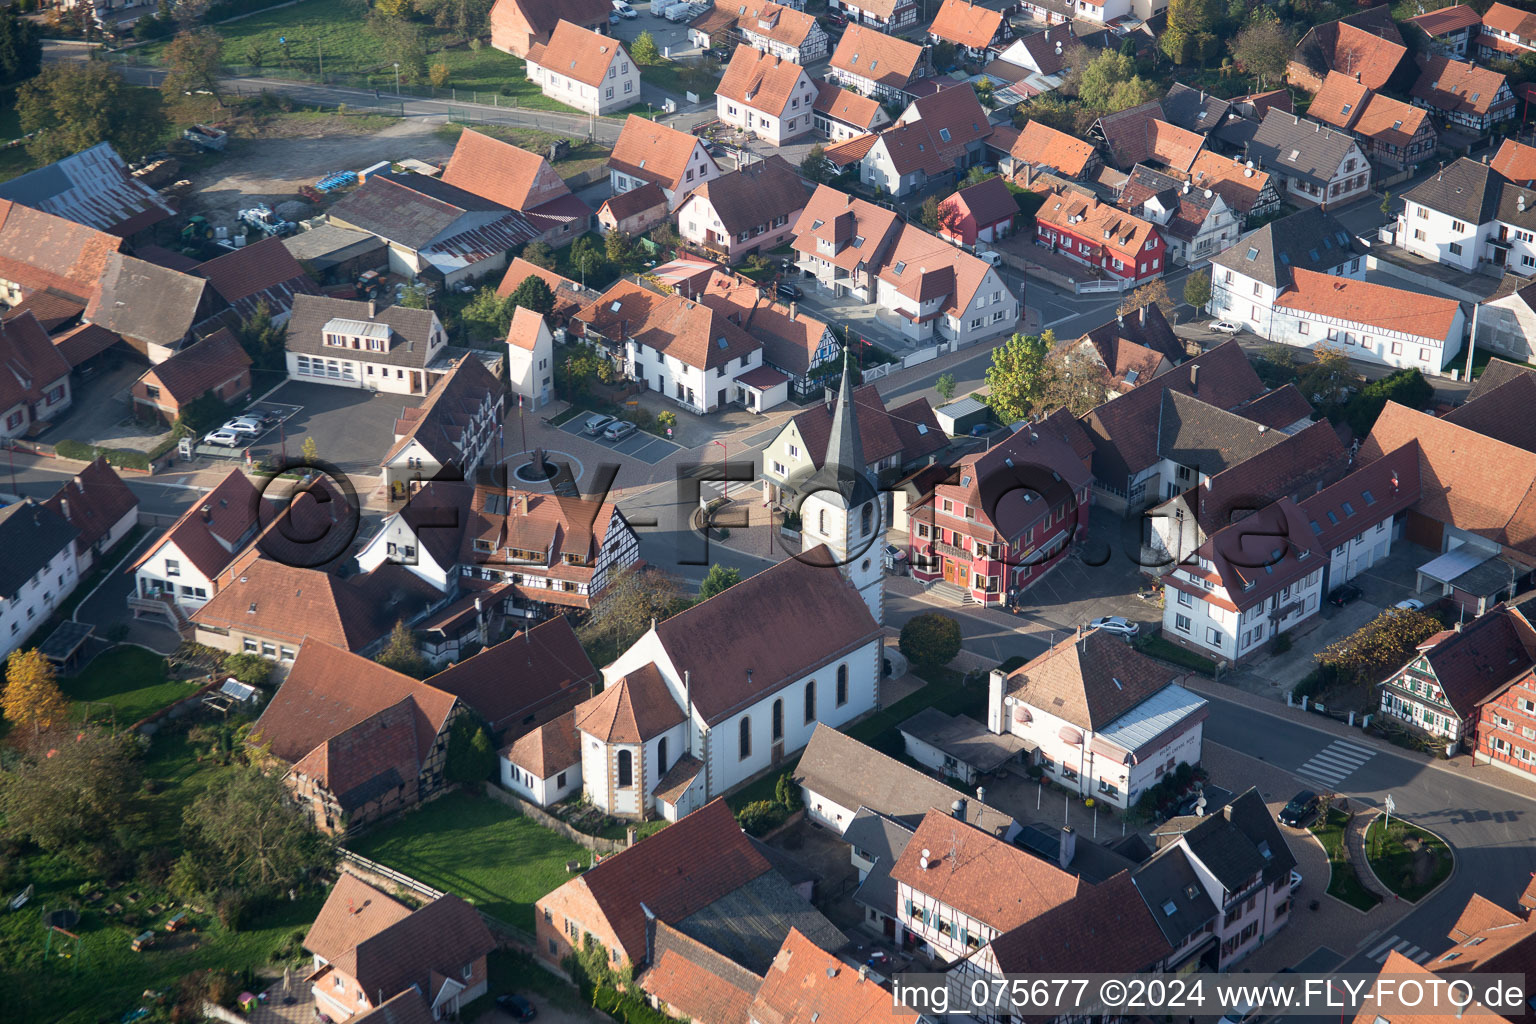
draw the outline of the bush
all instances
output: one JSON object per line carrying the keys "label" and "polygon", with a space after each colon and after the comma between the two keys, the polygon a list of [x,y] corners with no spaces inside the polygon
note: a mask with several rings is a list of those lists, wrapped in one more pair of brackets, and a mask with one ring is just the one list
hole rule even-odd
{"label": "bush", "polygon": [[918,668],[937,668],[946,665],[956,657],[960,650],[962,638],[959,619],[936,612],[924,612],[910,619],[901,629],[899,645],[902,653]]}
{"label": "bush", "polygon": [[105,448],[67,439],[60,441],[54,445],[55,452],[61,458],[90,462],[103,455],[114,466],[148,470],[150,466],[150,457],[143,452],[134,450]]}
{"label": "bush", "polygon": [[784,529],[796,532],[800,531],[802,527],[802,517],[798,512],[792,511],[786,511],[783,516],[782,525]]}
{"label": "bush", "polygon": [[1409,368],[1397,371],[1381,379],[1369,382],[1346,404],[1343,417],[1358,438],[1367,436],[1386,403],[1392,401],[1418,411],[1431,403],[1434,393],[1432,387],[1417,369]]}
{"label": "bush", "polygon": [[760,837],[783,823],[788,816],[788,811],[783,805],[774,801],[762,800],[749,803],[737,815],[738,823],[749,835]]}
{"label": "bush", "polygon": [[1275,635],[1271,643],[1271,653],[1276,655],[1285,653],[1291,649],[1292,645],[1292,636],[1288,633],[1280,633]]}

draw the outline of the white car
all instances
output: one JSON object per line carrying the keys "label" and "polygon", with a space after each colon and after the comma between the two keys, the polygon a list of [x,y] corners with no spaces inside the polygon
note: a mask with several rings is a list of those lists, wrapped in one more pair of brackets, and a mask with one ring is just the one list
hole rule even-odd
{"label": "white car", "polygon": [[1135,636],[1139,633],[1139,624],[1131,622],[1124,617],[1114,616],[1096,618],[1089,623],[1089,628],[1100,629],[1129,638]]}
{"label": "white car", "polygon": [[1240,333],[1241,329],[1240,325],[1227,321],[1214,321],[1209,327],[1213,332],[1232,335]]}
{"label": "white car", "polygon": [[266,432],[267,428],[259,418],[248,416],[241,416],[228,421],[219,429],[230,431],[238,434],[250,436],[258,436]]}
{"label": "white car", "polygon": [[1395,608],[1407,610],[1422,610],[1424,606],[1424,602],[1418,599],[1410,598],[1396,603]]}
{"label": "white car", "polygon": [[242,443],[242,437],[232,430],[222,428],[206,435],[203,440],[204,444],[226,447],[235,447]]}
{"label": "white car", "polygon": [[612,5],[614,12],[624,19],[632,19],[638,16],[636,11],[624,0],[612,0]]}

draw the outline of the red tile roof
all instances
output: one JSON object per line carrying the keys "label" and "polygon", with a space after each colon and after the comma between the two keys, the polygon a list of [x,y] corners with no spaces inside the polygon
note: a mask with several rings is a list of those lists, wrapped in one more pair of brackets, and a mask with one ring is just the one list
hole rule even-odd
{"label": "red tile roof", "polygon": [[597,86],[603,81],[617,53],[623,50],[618,40],[595,32],[562,19],[555,27],[547,45],[534,44],[527,56],[527,62],[590,86]]}
{"label": "red tile roof", "polygon": [[647,742],[686,720],[683,711],[654,663],[649,663],[606,685],[601,693],[578,705],[574,722],[576,729],[605,743],[637,744]]}
{"label": "red tile roof", "polygon": [[0,200],[0,279],[16,283],[25,292],[48,289],[85,304],[98,294],[109,257],[125,244],[122,238],[6,200]]}
{"label": "red tile roof", "polygon": [[541,780],[556,777],[559,773],[578,765],[581,760],[580,740],[575,725],[575,711],[568,712],[520,736],[500,753],[511,762]]}
{"label": "red tile roof", "polygon": [[1293,287],[1282,293],[1275,301],[1276,306],[1308,312],[1328,318],[1375,328],[1406,333],[1411,336],[1444,340],[1450,335],[1459,311],[1459,303],[1453,299],[1310,271],[1293,267]]}
{"label": "red tile roof", "polygon": [[296,644],[317,640],[351,650],[365,648],[389,631],[394,622],[386,608],[376,606],[362,585],[368,577],[344,579],[324,571],[287,564],[268,557],[242,559],[239,575],[226,580],[216,594],[190,617],[200,626],[234,630]]}
{"label": "red tile roof", "polygon": [[1536,632],[1519,611],[1502,604],[1455,630],[1441,631],[1419,645],[1417,651],[1427,660],[1447,702],[1461,719],[1475,715],[1478,705],[1510,683],[1527,675],[1536,664]]}
{"label": "red tile roof", "polygon": [[1074,179],[1085,173],[1096,152],[1091,143],[1055,129],[1039,121],[1029,121],[1021,131],[1018,142],[1010,149],[1010,156],[1036,167],[1048,167]]}
{"label": "red tile roof", "polygon": [[793,94],[805,75],[805,69],[798,64],[773,55],[739,42],[727,65],[725,73],[716,88],[716,95],[777,116],[786,110]]}
{"label": "red tile roof", "polygon": [[139,507],[140,500],[104,458],[99,457],[81,470],[43,503],[58,512],[79,531],[77,546],[82,550],[91,548],[121,520]]}
{"label": "red tile roof", "polygon": [[1075,190],[1060,189],[1047,194],[1043,204],[1037,213],[1037,223],[1071,235],[1090,239],[1133,265],[1147,243],[1159,234],[1154,224]]}
{"label": "red tile roof", "polygon": [[977,184],[960,190],[944,200],[941,206],[953,205],[970,214],[979,227],[988,227],[1001,222],[1009,222],[1020,211],[1012,193],[1001,178],[991,178]]}
{"label": "red tile roof", "polygon": [[1504,3],[1494,3],[1480,19],[1485,27],[1518,35],[1528,42],[1536,37],[1536,14]]}
{"label": "red tile roof", "polygon": [[1513,181],[1530,183],[1536,180],[1536,147],[1523,144],[1511,139],[1505,139],[1493,158],[1491,166],[1494,171]]}
{"label": "red tile roof", "polygon": [[631,217],[667,205],[667,200],[665,194],[660,186],[653,182],[648,182],[641,187],[611,196],[604,203],[602,208],[608,209],[617,222],[621,222]]}
{"label": "red tile roof", "polygon": [[[609,166],[628,175],[659,184],[670,192],[682,188],[687,167],[701,141],[694,136],[631,114],[626,121],[610,155]],[[706,154],[706,162],[714,163]]]}
{"label": "red tile roof", "polygon": [[1412,96],[1423,101],[1440,110],[1483,115],[1487,115],[1506,82],[1505,76],[1475,64],[1454,60],[1441,56],[1429,56],[1421,60],[1422,71],[1411,91]]}
{"label": "red tile roof", "polygon": [[830,61],[831,68],[902,90],[908,85],[923,59],[923,47],[862,25],[849,25],[845,31]]}
{"label": "red tile roof", "polygon": [[892,995],[872,980],[861,978],[858,970],[817,946],[793,927],[785,939],[752,1003],[747,1019],[762,1024],[870,1024],[876,1021],[891,1021],[897,1024],[915,1024],[922,1019],[917,1012],[894,1004]]}
{"label": "red tile roof", "polygon": [[233,333],[227,328],[221,328],[211,336],[177,352],[164,361],[151,367],[140,379],[156,384],[179,405],[185,405],[199,398],[210,390],[237,377],[253,363]]}
{"label": "red tile roof", "polygon": [[36,406],[43,402],[46,392],[69,376],[71,365],[57,349],[36,317],[29,312],[20,316],[0,323],[0,413],[7,413],[15,406],[24,402]]}
{"label": "red tile roof", "polygon": [[1002,12],[971,3],[970,0],[944,0],[928,30],[930,34],[957,44],[978,50],[988,48],[1004,23]]}
{"label": "red tile roof", "polygon": [[750,1004],[763,980],[714,950],[661,921],[654,924],[650,966],[637,980],[641,989],[667,1006],[678,1016],[705,1022],[747,1022]]}
{"label": "red tile roof", "polygon": [[861,96],[830,83],[817,81],[818,93],[814,105],[815,111],[831,118],[867,131],[873,129],[880,123],[882,111],[878,100]]}
{"label": "red tile roof", "polygon": [[320,295],[318,288],[280,238],[274,236],[219,256],[198,266],[193,272],[207,280],[221,297],[245,317],[253,316],[259,304],[265,303],[271,315],[276,316],[291,311],[293,296],[297,294]]}
{"label": "red tile roof", "polygon": [[[1473,8],[1465,4],[1458,4],[1435,10],[1407,19],[1407,23],[1416,26],[1430,36],[1435,37],[1482,24],[1484,21]],[[1496,8],[1503,5],[1494,5]]]}
{"label": "red tile roof", "polygon": [[571,194],[570,190],[542,155],[466,128],[460,136],[453,154],[443,172],[442,180],[507,208],[527,212]]}
{"label": "red tile roof", "polygon": [[1148,970],[1173,952],[1129,872],[1123,871],[1096,886],[1083,887],[1076,897],[993,939],[990,948],[1000,971],[1009,974],[1049,973],[1073,971],[1122,974]]}
{"label": "red tile roof", "polygon": [[1374,90],[1382,89],[1407,52],[1406,47],[1399,43],[1347,23],[1341,23],[1332,55],[1331,68],[1360,74],[1362,83]]}
{"label": "red tile roof", "polygon": [[351,873],[342,871],[303,941],[303,948],[332,962],[360,943],[410,916],[411,909]]}
{"label": "red tile roof", "polygon": [[428,678],[431,685],[454,695],[479,714],[497,735],[511,737],[523,732],[523,719],[552,704],[586,697],[600,678],[566,617],[557,616],[505,641],[488,648]]}
{"label": "red tile roof", "polygon": [[1015,700],[1048,712],[1080,728],[1097,733],[1173,682],[1174,674],[1167,666],[1140,653],[1116,636],[1102,630],[1092,630],[1080,636],[1070,635],[1010,674],[1006,686]]}
{"label": "red tile roof", "polygon": [[241,541],[253,535],[258,527],[260,493],[240,469],[233,469],[222,481],[189,508],[169,530],[138,559],[133,568],[145,564],[171,542],[206,578],[212,580],[235,559]]}

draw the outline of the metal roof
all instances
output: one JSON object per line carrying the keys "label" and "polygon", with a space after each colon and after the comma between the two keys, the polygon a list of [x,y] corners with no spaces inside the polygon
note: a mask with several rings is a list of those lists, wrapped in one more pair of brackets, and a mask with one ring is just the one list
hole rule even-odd
{"label": "metal roof", "polygon": [[1494,557],[1486,552],[1464,545],[1437,557],[1418,568],[1417,573],[1443,584],[1453,582],[1464,574],[1490,560]]}
{"label": "metal roof", "polygon": [[1098,732],[1096,739],[1108,742],[1127,751],[1134,752],[1178,723],[1206,707],[1207,700],[1175,683],[1170,683]]}

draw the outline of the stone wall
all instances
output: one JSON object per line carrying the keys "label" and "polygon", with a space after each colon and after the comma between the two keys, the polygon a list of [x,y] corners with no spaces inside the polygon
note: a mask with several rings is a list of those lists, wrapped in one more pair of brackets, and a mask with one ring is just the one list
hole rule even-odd
{"label": "stone wall", "polygon": [[487,781],[484,785],[488,796],[516,810],[539,824],[588,849],[606,855],[626,848],[627,842],[591,836],[576,829],[530,802],[502,787]]}

